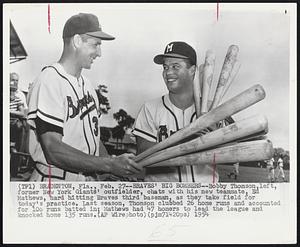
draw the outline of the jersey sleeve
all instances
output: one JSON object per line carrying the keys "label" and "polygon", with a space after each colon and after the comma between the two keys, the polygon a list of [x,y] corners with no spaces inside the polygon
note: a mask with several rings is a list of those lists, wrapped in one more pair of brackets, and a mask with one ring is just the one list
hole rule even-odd
{"label": "jersey sleeve", "polygon": [[29,109],[28,108],[28,106],[26,101],[26,97],[22,91],[20,91],[18,95],[18,96],[20,99],[22,103],[25,110]]}
{"label": "jersey sleeve", "polygon": [[57,126],[49,123],[42,120],[38,117],[37,118],[35,122],[36,124],[36,128],[38,135],[41,135],[47,132],[55,132],[60,134],[63,135],[63,128]]}
{"label": "jersey sleeve", "polygon": [[147,140],[152,142],[156,142],[157,140],[157,130],[155,126],[155,123],[153,119],[153,115],[152,115],[150,110],[146,103],[141,108],[136,119],[132,133],[133,135],[141,137]]}
{"label": "jersey sleeve", "polygon": [[55,125],[59,127],[63,127],[65,111],[64,110],[64,100],[62,94],[62,81],[58,79],[56,72],[50,68],[44,70],[33,87],[32,92],[29,103],[29,107],[28,120],[34,120],[38,117],[42,120],[48,123]]}

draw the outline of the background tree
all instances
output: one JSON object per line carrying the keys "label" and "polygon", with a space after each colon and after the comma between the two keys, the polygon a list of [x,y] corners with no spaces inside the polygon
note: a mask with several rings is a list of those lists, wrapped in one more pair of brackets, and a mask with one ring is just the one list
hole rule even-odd
{"label": "background tree", "polygon": [[102,142],[108,142],[109,138],[110,140],[111,135],[110,128],[106,127],[100,127],[100,138]]}
{"label": "background tree", "polygon": [[117,121],[118,125],[119,125],[125,128],[125,129],[130,128],[131,128],[134,123],[135,119],[130,116],[125,110],[121,109],[119,111],[113,114],[113,118]]}
{"label": "background tree", "polygon": [[289,171],[290,167],[290,158],[288,150],[283,157],[284,169],[288,169]]}
{"label": "background tree", "polygon": [[113,128],[112,129],[112,137],[117,140],[117,142],[121,141],[124,137],[125,133],[125,131],[123,127],[119,125],[118,125]]}
{"label": "background tree", "polygon": [[110,104],[108,98],[103,94],[107,94],[108,93],[107,86],[105,85],[98,85],[98,89],[97,87],[96,92],[98,97],[100,110],[101,114],[107,114],[109,110],[110,108],[111,110]]}
{"label": "background tree", "polygon": [[117,121],[118,125],[113,128],[112,131],[112,137],[118,140],[122,140],[124,138],[125,132],[127,129],[132,127],[135,121],[135,119],[130,116],[125,110],[121,109],[119,111],[113,114],[113,118]]}
{"label": "background tree", "polygon": [[285,152],[283,148],[277,147],[279,148],[274,148],[274,157],[278,158],[279,156],[284,154]]}

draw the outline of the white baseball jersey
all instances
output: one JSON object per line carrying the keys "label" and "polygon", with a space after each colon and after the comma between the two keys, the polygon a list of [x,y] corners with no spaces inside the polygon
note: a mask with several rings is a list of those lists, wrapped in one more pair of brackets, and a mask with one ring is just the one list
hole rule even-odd
{"label": "white baseball jersey", "polygon": [[[185,110],[181,110],[171,103],[169,96],[168,94],[161,97],[145,103],[140,110],[134,125],[133,134],[152,142],[160,142],[177,131],[186,126],[196,119],[196,116],[194,104]],[[145,181],[168,182],[195,182],[212,183],[213,181],[217,182],[219,177],[216,171],[214,176],[214,168],[212,164],[208,164],[204,166],[193,166],[171,167],[164,167],[146,168],[146,174]]]}
{"label": "white baseball jersey", "polygon": [[233,164],[235,173],[238,174],[239,174],[239,162]]}
{"label": "white baseball jersey", "polygon": [[10,109],[11,111],[15,111],[19,110],[19,107],[22,106],[23,106],[24,110],[28,109],[27,103],[26,102],[26,98],[23,92],[19,90],[17,90],[15,94],[15,97],[12,99],[10,99]]}
{"label": "white baseball jersey", "polygon": [[277,162],[278,162],[279,167],[283,168],[283,161],[280,157]]}
{"label": "white baseball jersey", "polygon": [[270,158],[272,159],[268,160],[267,164],[269,166],[267,167],[274,168],[274,158]]}
{"label": "white baseball jersey", "polygon": [[[56,63],[54,65],[44,68],[31,89],[29,97],[29,105],[28,122],[31,127],[29,139],[30,138],[29,150],[33,160],[37,163],[37,167],[32,176],[32,180],[44,181],[48,178],[49,166],[47,163],[35,130],[36,126],[35,121],[37,117],[46,122],[62,128],[63,132],[62,141],[67,144],[85,153],[92,155],[99,155],[100,130],[99,123],[99,119],[100,113],[97,95],[95,90],[87,79],[82,76],[78,79],[75,77],[66,73],[64,69],[60,64]],[[52,165],[51,170],[51,178],[72,181],[85,180],[83,175],[66,171]]]}

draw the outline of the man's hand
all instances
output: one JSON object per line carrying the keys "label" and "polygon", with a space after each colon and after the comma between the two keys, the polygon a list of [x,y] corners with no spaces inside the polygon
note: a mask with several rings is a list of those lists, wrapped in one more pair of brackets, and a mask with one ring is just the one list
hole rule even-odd
{"label": "man's hand", "polygon": [[135,155],[126,153],[116,157],[112,157],[112,164],[110,172],[115,175],[120,176],[127,176],[131,175],[136,174],[142,171],[142,167],[137,166],[139,165],[132,159],[136,156]]}
{"label": "man's hand", "polygon": [[25,118],[25,115],[23,111],[19,111],[11,110],[10,113],[11,118],[12,117],[21,118]]}

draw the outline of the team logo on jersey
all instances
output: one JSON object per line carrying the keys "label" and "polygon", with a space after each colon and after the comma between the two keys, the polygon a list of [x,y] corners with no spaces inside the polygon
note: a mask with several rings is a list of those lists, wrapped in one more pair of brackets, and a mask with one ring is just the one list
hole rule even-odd
{"label": "team logo on jersey", "polygon": [[84,97],[81,99],[77,100],[76,105],[74,105],[73,101],[71,97],[72,96],[67,96],[68,108],[67,119],[76,117],[81,112],[80,119],[83,119],[87,114],[95,109],[96,109],[96,104],[94,99],[92,95],[88,94],[90,93],[88,91],[86,96],[85,94]]}
{"label": "team logo on jersey", "polygon": [[158,139],[160,143],[162,141],[168,137],[168,133],[166,125],[162,125],[160,126],[159,127]]}
{"label": "team logo on jersey", "polygon": [[[164,139],[168,138],[169,134],[168,133],[167,125],[160,125],[159,128],[158,134],[158,138],[159,142],[163,141]],[[170,136],[176,132],[177,131],[174,131],[170,130]]]}

